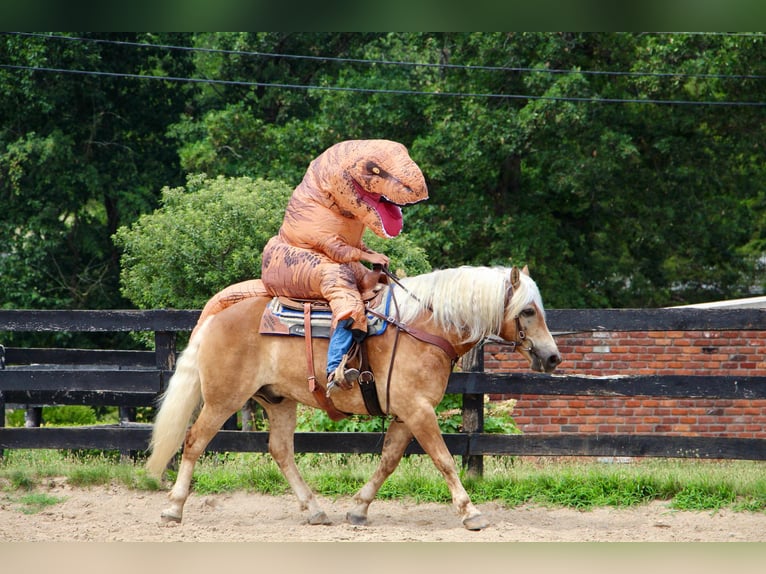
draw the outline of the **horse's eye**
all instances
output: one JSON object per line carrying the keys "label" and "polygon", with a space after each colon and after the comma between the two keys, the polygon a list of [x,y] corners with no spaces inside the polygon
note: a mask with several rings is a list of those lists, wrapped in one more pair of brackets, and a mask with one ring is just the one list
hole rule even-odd
{"label": "horse's eye", "polygon": [[522,310],[520,314],[522,316],[526,318],[528,318],[533,317],[536,313],[534,308],[527,308],[523,310]]}

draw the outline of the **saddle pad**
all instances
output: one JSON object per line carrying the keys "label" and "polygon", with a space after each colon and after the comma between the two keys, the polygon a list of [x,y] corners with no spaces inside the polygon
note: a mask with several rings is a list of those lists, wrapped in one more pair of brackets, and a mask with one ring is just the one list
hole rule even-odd
{"label": "saddle pad", "polygon": [[[262,315],[259,331],[260,334],[300,336],[305,336],[304,312],[287,306],[280,297],[274,297],[267,306]],[[327,310],[312,309],[311,320],[312,336],[318,338],[330,338],[332,315],[328,308]],[[368,313],[368,337],[382,334],[388,325],[386,321]],[[380,303],[373,309],[377,312],[387,316],[392,291],[388,289],[384,297],[377,299]]]}

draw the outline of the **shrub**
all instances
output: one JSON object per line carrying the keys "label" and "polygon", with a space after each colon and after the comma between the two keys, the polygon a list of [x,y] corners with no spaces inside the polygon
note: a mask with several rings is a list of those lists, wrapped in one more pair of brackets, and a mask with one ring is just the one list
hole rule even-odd
{"label": "shrub", "polygon": [[210,296],[229,284],[259,276],[261,267],[261,252],[266,242],[278,230],[291,189],[285,183],[251,179],[247,177],[211,179],[204,175],[188,176],[186,187],[172,188],[165,187],[162,191],[162,206],[154,212],[143,216],[131,226],[120,228],[113,239],[123,251],[121,262],[121,285],[123,295],[141,308],[201,308]]}

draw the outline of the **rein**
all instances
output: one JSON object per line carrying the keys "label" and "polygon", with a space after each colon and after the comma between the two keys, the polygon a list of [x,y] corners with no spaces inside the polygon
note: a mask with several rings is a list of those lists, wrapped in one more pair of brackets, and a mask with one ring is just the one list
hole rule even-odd
{"label": "rein", "polygon": [[408,334],[419,340],[436,346],[443,350],[454,364],[457,360],[459,356],[450,342],[443,338],[418,328],[409,326],[401,322],[395,317],[383,315],[372,309],[368,309],[367,312],[381,319],[397,328],[397,330]]}
{"label": "rein", "polygon": [[432,306],[423,304],[421,300],[412,293],[403,285],[399,279],[394,273],[389,270],[387,266],[380,266],[381,271],[392,281],[405,293],[416,301],[422,306],[429,311],[433,311]]}
{"label": "rein", "polygon": [[[390,403],[390,385],[396,352],[401,332],[405,332],[422,341],[437,346],[443,350],[451,360],[452,367],[457,362],[458,355],[453,346],[447,340],[417,328],[407,326],[398,320],[399,313],[398,304],[392,288],[390,296],[396,310],[396,316],[385,316],[372,309],[366,310],[371,314],[396,327],[394,342],[392,346],[391,355],[386,384],[386,408],[385,415],[389,415]],[[384,272],[398,285],[407,293],[417,300],[415,297],[400,284],[397,278],[384,267]]]}
{"label": "rein", "polygon": [[[371,308],[366,309],[367,313],[395,327],[396,333],[391,352],[391,357],[386,384],[386,409],[384,414],[388,416],[390,403],[390,385],[393,366],[400,333],[404,332],[421,341],[438,347],[449,357],[453,367],[459,357],[454,347],[449,341],[442,337],[412,326],[407,325],[399,320],[399,308],[392,288],[390,295],[395,308],[395,314],[387,316]],[[310,304],[306,303],[304,307],[305,332],[308,369],[307,377],[310,389],[322,407],[333,420],[339,420],[348,415],[336,409],[331,400],[327,397],[321,384],[316,381],[313,362],[313,350],[311,345]],[[515,316],[516,340],[508,341],[494,335],[485,338],[485,342],[490,342],[511,346],[511,353],[517,350],[532,351],[534,347],[533,341],[527,338],[524,330],[522,329],[519,316]],[[400,282],[398,277],[385,266],[379,266],[380,270],[409,296],[419,303],[426,310],[433,312],[432,308],[424,304]],[[513,286],[506,295],[508,301],[513,295]],[[365,398],[365,404],[371,414],[378,414],[371,411]],[[526,341],[528,346],[523,346]]]}
{"label": "rein", "polygon": [[[451,344],[443,338],[415,328],[407,326],[392,317],[386,317],[373,310],[368,310],[371,314],[397,327],[398,331],[404,331],[420,340],[441,347],[450,358],[454,366],[458,356]],[[511,352],[515,352],[517,349],[528,352],[533,350],[534,344],[531,339],[527,339],[525,331],[522,329],[519,316],[515,316],[516,340],[508,341],[497,336],[489,336],[484,340],[499,344],[511,346]],[[431,305],[424,305],[421,300],[408,290],[401,282],[398,277],[385,266],[376,265],[372,268],[379,269],[408,295],[429,311],[433,312]],[[512,285],[506,295],[506,307],[512,297],[514,290]],[[529,347],[523,346],[526,340]],[[392,299],[396,302],[392,292]]]}

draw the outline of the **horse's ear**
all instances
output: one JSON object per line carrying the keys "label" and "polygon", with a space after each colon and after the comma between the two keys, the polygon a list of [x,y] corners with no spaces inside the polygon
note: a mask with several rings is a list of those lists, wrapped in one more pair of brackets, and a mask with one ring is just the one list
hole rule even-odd
{"label": "horse's ear", "polygon": [[520,272],[518,266],[513,266],[511,270],[511,274],[510,278],[513,289],[518,289],[520,285]]}
{"label": "horse's ear", "polygon": [[525,275],[530,276],[528,265],[526,265],[522,268],[521,272]]}

